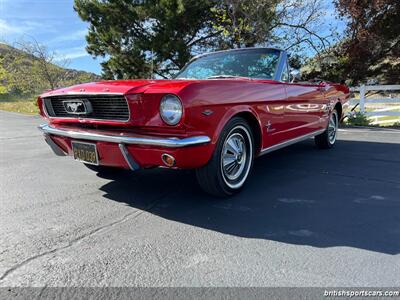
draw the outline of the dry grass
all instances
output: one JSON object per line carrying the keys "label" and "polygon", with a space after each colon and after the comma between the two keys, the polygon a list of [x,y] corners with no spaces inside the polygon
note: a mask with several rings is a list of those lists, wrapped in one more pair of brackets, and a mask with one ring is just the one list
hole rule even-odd
{"label": "dry grass", "polygon": [[27,101],[9,101],[11,102],[4,101],[0,101],[0,110],[3,110],[12,112],[16,112],[26,114],[34,115],[39,113],[39,110],[35,102],[31,100]]}

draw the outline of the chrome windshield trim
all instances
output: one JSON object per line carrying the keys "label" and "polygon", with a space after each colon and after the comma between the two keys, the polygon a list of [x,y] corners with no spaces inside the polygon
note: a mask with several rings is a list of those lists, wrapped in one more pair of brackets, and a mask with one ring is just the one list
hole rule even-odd
{"label": "chrome windshield trim", "polygon": [[191,59],[191,61],[194,60],[198,59],[198,58],[212,54],[221,53],[238,51],[255,50],[263,50],[261,49],[269,50],[284,51],[284,50],[280,48],[270,47],[248,47],[244,48],[238,48],[222,50],[210,52],[203,53],[195,56]]}
{"label": "chrome windshield trim", "polygon": [[294,138],[275,145],[265,148],[261,150],[258,156],[262,156],[263,155],[274,151],[285,147],[291,145],[305,140],[311,138],[324,132],[327,129],[321,129],[314,132],[309,133],[305,135]]}
{"label": "chrome windshield trim", "polygon": [[[246,48],[239,48],[222,50],[218,51],[210,52],[203,53],[195,56],[187,62],[183,68],[179,70],[179,72],[172,78],[175,80],[179,80],[181,79],[176,76],[179,76],[191,63],[200,58],[211,55],[216,54],[231,52],[235,52],[257,50],[267,50],[280,51],[279,56],[277,64],[275,68],[275,72],[273,77],[268,79],[266,78],[256,78],[250,77],[254,80],[275,80],[280,81],[276,78],[280,78],[278,75],[279,67],[281,66],[283,57],[287,57],[286,50],[284,50],[279,48],[269,47],[248,47]],[[205,80],[203,79],[197,79],[191,78],[191,80]]]}
{"label": "chrome windshield trim", "polygon": [[100,141],[116,143],[121,144],[129,144],[142,145],[157,146],[171,148],[179,148],[204,144],[210,143],[211,139],[207,136],[195,136],[181,139],[173,137],[169,138],[156,137],[140,136],[128,136],[101,134],[89,131],[79,130],[80,131],[60,129],[51,126],[47,124],[42,124],[37,128],[41,131],[46,134],[68,137],[74,139],[78,139],[94,141]]}
{"label": "chrome windshield trim", "polygon": [[280,56],[277,64],[276,67],[274,75],[274,80],[282,82],[281,79],[283,71],[283,69],[287,60],[287,54],[285,51],[281,51],[280,54]]}

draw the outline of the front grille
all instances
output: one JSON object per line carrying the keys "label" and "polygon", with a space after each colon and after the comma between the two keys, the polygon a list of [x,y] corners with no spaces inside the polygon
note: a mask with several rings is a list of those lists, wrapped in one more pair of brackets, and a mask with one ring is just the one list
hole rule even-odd
{"label": "front grille", "polygon": [[[52,96],[43,98],[47,112],[50,117],[71,118],[81,118],[116,121],[129,121],[129,110],[127,102],[124,96],[118,95],[62,95],[60,96]],[[63,102],[67,100],[73,100],[89,102],[91,107],[91,112],[80,114],[75,114],[67,111]]]}

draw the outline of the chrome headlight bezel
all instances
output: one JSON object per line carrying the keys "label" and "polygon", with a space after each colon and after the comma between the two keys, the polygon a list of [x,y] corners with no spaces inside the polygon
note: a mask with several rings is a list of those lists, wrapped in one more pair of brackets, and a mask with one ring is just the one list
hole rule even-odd
{"label": "chrome headlight bezel", "polygon": [[173,94],[168,94],[163,96],[160,102],[159,112],[162,119],[166,124],[172,126],[176,125],[181,121],[183,114],[183,106],[181,101],[179,97]]}

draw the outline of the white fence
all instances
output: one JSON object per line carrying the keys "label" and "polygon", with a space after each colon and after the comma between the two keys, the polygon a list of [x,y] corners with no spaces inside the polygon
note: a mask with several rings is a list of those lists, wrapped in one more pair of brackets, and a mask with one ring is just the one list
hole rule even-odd
{"label": "white fence", "polygon": [[[395,121],[400,121],[400,85],[361,85],[363,86],[350,88],[350,91],[354,93],[354,92],[359,93],[359,98],[351,98],[349,101],[350,105],[355,105],[359,104],[359,111],[364,114],[376,120],[372,122],[378,124],[385,123],[389,123]],[[385,91],[387,94],[387,91],[395,91],[392,93],[396,96],[391,95],[387,97],[382,97],[382,96],[374,98],[368,96],[367,93],[371,91],[380,92]],[[394,120],[378,120],[382,117],[393,117]],[[368,109],[365,107],[368,106]]]}

